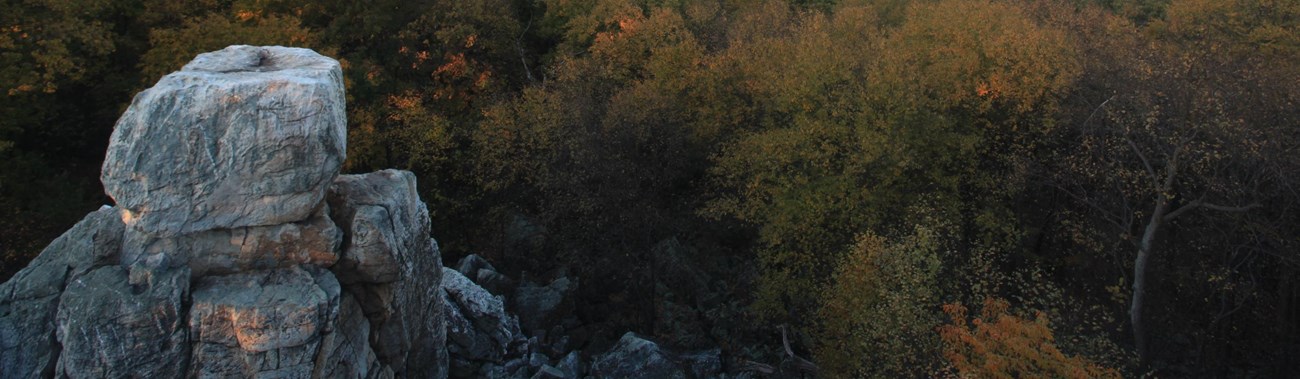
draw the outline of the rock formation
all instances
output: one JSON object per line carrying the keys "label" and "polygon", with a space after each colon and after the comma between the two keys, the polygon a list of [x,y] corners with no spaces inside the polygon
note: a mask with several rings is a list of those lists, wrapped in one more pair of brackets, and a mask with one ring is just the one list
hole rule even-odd
{"label": "rock formation", "polygon": [[338,62],[302,48],[234,46],[202,55],[136,97],[113,131],[101,178],[107,192],[118,204],[92,213],[45,249],[30,265],[0,287],[0,378],[97,377],[437,378],[447,376],[440,252],[429,234],[429,213],[417,194],[415,177],[409,172],[389,170],[363,175],[338,175],[344,158],[346,129],[342,75]]}

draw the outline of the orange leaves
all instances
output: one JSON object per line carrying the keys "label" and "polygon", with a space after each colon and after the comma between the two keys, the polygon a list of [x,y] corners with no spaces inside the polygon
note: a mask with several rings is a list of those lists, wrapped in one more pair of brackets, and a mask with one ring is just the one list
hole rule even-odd
{"label": "orange leaves", "polygon": [[242,22],[246,22],[255,18],[259,17],[261,12],[259,11],[244,10],[240,10],[235,13],[235,18]]}
{"label": "orange leaves", "polygon": [[400,95],[390,95],[387,99],[387,103],[391,106],[401,110],[412,109],[420,105],[421,100],[419,95],[413,92],[408,92]]}
{"label": "orange leaves", "polygon": [[1065,355],[1056,348],[1047,317],[1043,312],[1036,312],[1033,320],[1023,319],[1009,312],[1009,303],[1004,300],[988,298],[984,303],[980,316],[969,321],[966,307],[959,304],[946,304],[942,308],[951,319],[951,323],[937,328],[944,344],[943,355],[961,377],[988,378],[1050,377],[1065,378],[1119,378],[1119,373],[1113,369],[1103,368],[1083,357]]}
{"label": "orange leaves", "polygon": [[624,17],[626,18],[619,19],[616,24],[617,24],[620,32],[630,33],[635,32],[636,28],[640,25],[642,21],[640,17]]}
{"label": "orange leaves", "polygon": [[[456,77],[464,76],[469,70],[469,66],[464,53],[457,53],[455,54],[447,54],[444,58],[445,63],[437,68],[434,72],[435,75],[446,75]],[[427,59],[428,51],[420,53]]]}

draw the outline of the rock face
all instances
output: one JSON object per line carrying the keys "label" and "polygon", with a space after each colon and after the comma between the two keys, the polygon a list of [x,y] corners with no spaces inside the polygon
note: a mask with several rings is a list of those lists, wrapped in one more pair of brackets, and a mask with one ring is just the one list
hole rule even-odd
{"label": "rock face", "polygon": [[440,251],[429,235],[429,213],[417,195],[415,177],[409,172],[388,170],[364,175],[337,175],[346,150],[342,76],[337,62],[302,48],[236,46],[203,55],[138,96],[116,125],[102,175],[106,190],[119,204],[92,213],[45,249],[30,265],[0,287],[0,378],[86,377],[441,378],[447,375]]}
{"label": "rock face", "polygon": [[111,265],[98,268],[71,281],[61,296],[57,318],[56,334],[63,347],[58,362],[58,376],[79,377],[178,377],[183,375],[188,351],[188,333],[183,321],[183,303],[189,291],[189,272],[184,269],[136,276],[134,284],[126,268]]}
{"label": "rock face", "polygon": [[349,292],[354,295],[371,321],[372,345],[381,360],[389,363],[396,372],[418,377],[445,375],[447,357],[444,345],[443,307],[438,293],[443,271],[438,245],[429,236],[430,221],[427,206],[418,198],[415,175],[407,171],[386,170],[364,175],[345,175],[338,178],[330,188],[328,198],[332,216],[350,238],[333,270]]}
{"label": "rock face", "polygon": [[112,135],[101,177],[107,193],[123,208],[124,221],[137,230],[166,237],[207,230],[281,224],[305,219],[319,204],[344,159],[346,128],[343,82],[339,63],[306,49],[271,47],[234,46],[199,56],[180,71],[165,76],[155,86],[138,94],[119,120]]}
{"label": "rock face", "polygon": [[202,278],[195,288],[188,322],[194,345],[189,374],[198,377],[252,377],[260,374],[281,377],[309,377],[314,370],[314,361],[326,331],[331,331],[338,316],[341,289],[336,279],[322,269],[307,270],[299,267]]}

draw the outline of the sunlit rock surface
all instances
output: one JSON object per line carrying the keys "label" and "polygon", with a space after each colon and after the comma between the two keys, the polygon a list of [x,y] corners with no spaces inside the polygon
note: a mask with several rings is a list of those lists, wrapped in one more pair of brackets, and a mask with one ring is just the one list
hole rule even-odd
{"label": "sunlit rock surface", "polygon": [[232,46],[223,50],[202,54],[179,71],[163,77],[155,86],[138,94],[118,122],[111,138],[101,177],[107,193],[123,208],[123,220],[140,231],[167,236],[221,228],[272,225],[303,220],[316,208],[344,160],[346,129],[343,79],[338,62],[306,49],[275,47]]}

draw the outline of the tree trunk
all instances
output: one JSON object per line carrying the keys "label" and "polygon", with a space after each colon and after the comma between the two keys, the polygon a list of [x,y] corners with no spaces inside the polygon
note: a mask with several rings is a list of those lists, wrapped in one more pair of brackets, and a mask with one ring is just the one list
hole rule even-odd
{"label": "tree trunk", "polygon": [[1167,198],[1161,195],[1142,236],[1134,265],[1134,276],[1132,288],[1132,297],[1130,307],[1130,317],[1135,345],[1141,361],[1147,362],[1147,342],[1142,317],[1145,298],[1146,271],[1150,257],[1155,248],[1156,236],[1164,221],[1164,217],[1168,213],[1169,203]]}

